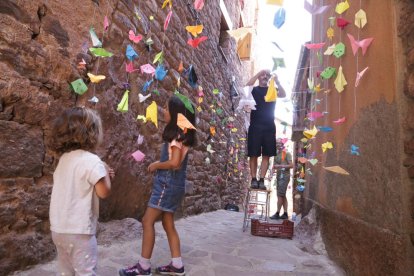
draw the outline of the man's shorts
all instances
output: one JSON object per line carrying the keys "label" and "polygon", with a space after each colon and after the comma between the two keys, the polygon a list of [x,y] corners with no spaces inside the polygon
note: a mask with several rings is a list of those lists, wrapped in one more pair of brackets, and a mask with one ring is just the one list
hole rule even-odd
{"label": "man's shorts", "polygon": [[256,127],[251,125],[250,124],[248,132],[248,157],[269,156],[276,156],[276,133],[275,128],[265,129],[260,127]]}
{"label": "man's shorts", "polygon": [[286,196],[287,188],[290,181],[290,175],[288,172],[287,174],[283,173],[276,176],[277,182],[277,196],[282,197]]}

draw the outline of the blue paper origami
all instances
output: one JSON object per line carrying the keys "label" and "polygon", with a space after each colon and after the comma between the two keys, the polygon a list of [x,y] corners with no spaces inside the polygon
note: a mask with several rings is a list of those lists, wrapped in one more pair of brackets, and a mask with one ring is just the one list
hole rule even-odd
{"label": "blue paper origami", "polygon": [[165,70],[163,65],[161,64],[159,64],[156,69],[155,72],[155,79],[160,80],[158,81],[162,81],[164,79],[167,74],[168,70]]}
{"label": "blue paper origami", "polygon": [[188,74],[188,81],[191,87],[193,88],[197,88],[197,84],[198,78],[195,72],[193,65],[192,66],[191,64],[186,73]]}
{"label": "blue paper origami", "polygon": [[317,127],[320,131],[325,132],[330,132],[334,129],[332,127],[326,126],[319,126]]}
{"label": "blue paper origami", "polygon": [[278,28],[279,29],[285,22],[286,12],[284,8],[280,8],[276,13],[274,19],[274,23],[273,21],[274,26]]}
{"label": "blue paper origami", "polygon": [[359,151],[359,147],[353,144],[351,146],[351,155],[355,155],[359,156],[360,155]]}
{"label": "blue paper origami", "polygon": [[296,187],[297,191],[302,192],[305,190],[305,186],[303,185],[299,185]]}
{"label": "blue paper origami", "polygon": [[131,61],[138,57],[138,55],[131,45],[129,44],[128,43],[126,50],[126,57]]}
{"label": "blue paper origami", "polygon": [[150,80],[146,82],[145,83],[142,89],[143,92],[146,92],[151,84],[152,84],[153,80],[152,78],[151,80]]}

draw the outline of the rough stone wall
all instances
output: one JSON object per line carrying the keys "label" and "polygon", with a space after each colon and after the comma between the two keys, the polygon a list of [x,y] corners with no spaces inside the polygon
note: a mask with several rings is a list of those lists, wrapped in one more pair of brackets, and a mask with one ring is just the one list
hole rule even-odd
{"label": "rough stone wall", "polygon": [[[412,1],[390,1],[362,1],[362,7],[367,13],[368,23],[360,32],[360,39],[374,36],[374,41],[364,56],[359,53],[359,71],[369,65],[369,70],[362,79],[358,88],[354,90],[356,74],[356,59],[353,55],[347,33],[357,36],[357,28],[353,25],[354,15],[360,8],[358,1],[352,2],[349,10],[341,16],[351,22],[340,35],[340,29],[335,26],[335,36],[332,43],[338,43],[341,37],[346,47],[345,55],[339,60],[334,57],[325,57],[321,71],[328,65],[337,68],[342,65],[348,84],[341,94],[337,93],[333,83],[336,77],[322,84],[331,90],[328,97],[329,114],[315,123],[319,125],[331,125],[334,129],[331,133],[319,133],[311,146],[321,164],[313,170],[313,176],[307,179],[307,189],[304,194],[306,198],[306,210],[313,206],[318,210],[318,216],[324,241],[329,255],[351,275],[410,275],[414,272],[412,260],[413,254],[412,234],[413,206],[408,204],[412,194],[413,183],[407,176],[407,171],[403,166],[404,154],[411,154],[409,145],[413,135],[407,136],[408,124],[403,131],[404,117],[413,115],[409,108],[413,100],[405,96],[402,87],[402,75],[408,65],[400,62],[412,47]],[[314,16],[314,36],[312,40],[316,43],[326,41],[326,31],[329,26],[327,18],[333,14],[327,12],[324,17]],[[350,172],[349,177],[325,171],[322,166],[340,166]],[[333,142],[335,148],[323,154],[320,145],[327,141]],[[350,155],[350,144],[354,144],[360,147],[360,156]],[[348,119],[341,125],[333,125],[332,121],[344,116]],[[318,5],[336,4],[337,1],[314,1]],[[399,47],[398,25],[404,48],[403,52]],[[311,66],[318,63],[316,55],[312,55]],[[410,171],[412,165],[407,158],[406,164]],[[393,11],[398,10],[403,14],[394,16]],[[395,23],[398,17],[402,19],[399,25]],[[380,24],[386,17],[388,24]],[[411,72],[406,72],[408,80]],[[410,93],[406,84],[406,94]]]}
{"label": "rough stone wall", "polygon": [[[190,155],[188,174],[187,194],[182,206],[181,215],[189,215],[219,209],[229,202],[241,203],[245,186],[244,176],[237,170],[236,159],[243,161],[244,142],[238,139],[245,136],[241,118],[236,116],[233,126],[239,129],[233,134],[228,123],[221,122],[232,115],[230,97],[231,76],[236,76],[236,86],[240,88],[248,77],[250,67],[239,61],[235,52],[235,43],[230,43],[226,62],[217,48],[219,42],[221,13],[218,0],[208,1],[199,16],[209,38],[193,51],[186,43],[189,36],[183,27],[196,24],[187,7],[194,1],[173,1],[173,15],[164,39],[165,66],[171,71],[162,82],[155,83],[150,90],[157,88],[161,96],[154,94],[144,103],[139,103],[138,94],[147,79],[140,73],[133,73],[128,77],[131,88],[129,100],[129,111],[125,113],[116,112],[116,108],[124,93],[123,84],[127,81],[125,70],[125,49],[128,44],[132,44],[128,39],[128,31],[132,29],[144,35],[144,25],[134,16],[134,5],[138,6],[150,29],[149,34],[154,41],[153,49],[149,54],[142,43],[133,46],[140,56],[134,63],[136,67],[152,61],[155,54],[161,50],[163,37],[162,28],[167,11],[161,9],[162,0],[135,1],[125,0],[91,1],[83,0],[63,1],[51,0],[20,1],[2,0],[0,5],[0,106],[0,270],[3,275],[11,271],[52,258],[55,252],[49,233],[48,213],[53,171],[59,158],[50,150],[50,130],[52,121],[63,109],[77,105],[93,106],[87,101],[95,94],[101,100],[95,107],[103,119],[105,141],[97,153],[117,172],[113,184],[113,193],[109,199],[101,202],[101,219],[106,220],[142,216],[151,190],[152,176],[146,172],[147,165],[159,158],[160,134],[165,124],[161,121],[158,129],[151,123],[145,124],[135,119],[138,114],[145,114],[146,107],[154,100],[162,107],[174,90],[176,82],[171,73],[183,60],[185,69],[193,63],[205,95],[197,127],[199,142]],[[103,21],[107,14],[110,25],[103,42],[104,48],[114,53],[114,57],[98,60],[87,51],[91,44],[88,30],[92,25],[100,38],[103,31]],[[103,74],[108,77],[94,87],[90,85],[87,93],[77,97],[69,88],[69,82],[81,77],[88,85],[87,72]],[[182,77],[180,92],[188,96],[194,103],[198,102],[197,93]],[[138,148],[146,154],[146,159],[141,163],[135,162],[129,155]],[[213,112],[210,106],[221,102],[224,111],[222,115]],[[227,1],[230,11],[238,11],[239,1]],[[210,124],[215,124],[217,134],[208,140]],[[86,70],[76,68],[82,57],[87,63]],[[212,94],[214,87],[223,92],[222,98]],[[144,143],[139,146],[136,141],[139,134],[144,135]],[[239,149],[237,156],[228,154],[231,147]],[[206,153],[207,144],[212,145],[215,154]],[[210,157],[211,164],[206,164],[205,157]],[[150,15],[155,16],[153,21],[147,20]]]}

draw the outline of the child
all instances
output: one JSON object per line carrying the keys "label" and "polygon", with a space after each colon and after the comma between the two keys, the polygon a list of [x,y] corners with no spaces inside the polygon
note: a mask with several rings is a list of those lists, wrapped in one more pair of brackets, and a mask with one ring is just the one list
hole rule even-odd
{"label": "child", "polygon": [[167,124],[162,135],[164,142],[161,151],[161,160],[150,164],[148,168],[149,173],[156,171],[154,180],[152,193],[145,213],[142,221],[143,229],[141,256],[137,264],[119,271],[120,276],[151,275],[151,265],[150,261],[155,241],[155,234],[154,223],[161,216],[163,226],[168,238],[172,259],[169,265],[158,267],[157,272],[161,274],[170,275],[185,275],[184,266],[181,257],[180,240],[174,224],[174,213],[179,206],[185,193],[185,187],[186,171],[189,147],[194,146],[196,141],[194,123],[195,125],[195,114],[191,113],[177,96],[172,96],[169,101],[165,113],[165,120]]}
{"label": "child", "polygon": [[99,214],[99,198],[105,198],[109,195],[111,186],[110,177],[114,177],[114,172],[96,155],[91,152],[101,143],[103,134],[101,120],[99,116],[92,110],[85,108],[77,107],[65,110],[55,122],[53,128],[53,147],[57,153],[62,154],[53,176],[53,186],[50,207],[50,218],[52,238],[57,250],[58,275],[96,275],[97,255],[96,227]]}

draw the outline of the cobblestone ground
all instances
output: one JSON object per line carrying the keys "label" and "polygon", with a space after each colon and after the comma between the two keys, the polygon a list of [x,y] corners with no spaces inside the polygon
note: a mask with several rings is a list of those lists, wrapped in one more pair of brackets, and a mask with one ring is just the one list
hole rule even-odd
{"label": "cobblestone ground", "polygon": [[[180,234],[182,244],[183,260],[185,264],[187,275],[208,276],[230,276],[261,275],[265,276],[288,275],[345,275],[343,271],[325,255],[310,254],[299,249],[299,241],[296,237],[292,240],[251,236],[250,231],[242,232],[243,213],[220,210],[178,220],[176,226]],[[99,253],[98,276],[116,276],[118,269],[136,262],[140,253],[141,237],[130,238],[107,243],[98,237]],[[166,264],[171,260],[166,236],[162,229],[161,223],[156,223],[157,234],[155,247],[152,260],[153,267]],[[14,275],[35,276],[47,276],[52,275],[56,265],[55,261],[37,266],[29,270],[15,273]]]}

